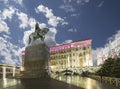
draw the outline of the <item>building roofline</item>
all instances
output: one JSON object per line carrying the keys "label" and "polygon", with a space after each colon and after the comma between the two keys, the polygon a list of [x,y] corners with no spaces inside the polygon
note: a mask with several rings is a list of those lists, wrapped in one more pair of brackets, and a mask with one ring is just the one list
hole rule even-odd
{"label": "building roofline", "polygon": [[87,39],[80,40],[69,42],[71,43],[61,44],[53,46],[49,46],[51,47],[49,48],[54,47],[65,45],[77,42],[81,41],[92,40],[91,38],[87,38]]}
{"label": "building roofline", "polygon": [[0,66],[11,67],[22,67],[20,66],[10,65],[6,64],[0,64]]}
{"label": "building roofline", "polygon": [[90,38],[86,38],[88,39],[79,40],[71,42],[72,43],[82,41],[89,40],[93,40]]}

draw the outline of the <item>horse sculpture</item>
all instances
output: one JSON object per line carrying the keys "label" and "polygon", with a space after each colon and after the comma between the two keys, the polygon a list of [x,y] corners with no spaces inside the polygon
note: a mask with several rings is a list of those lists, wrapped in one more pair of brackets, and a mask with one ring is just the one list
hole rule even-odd
{"label": "horse sculpture", "polygon": [[37,39],[41,38],[42,41],[44,41],[45,37],[45,33],[46,35],[49,30],[50,29],[46,28],[40,29],[38,23],[36,23],[35,28],[35,32],[31,33],[29,36],[29,44]]}

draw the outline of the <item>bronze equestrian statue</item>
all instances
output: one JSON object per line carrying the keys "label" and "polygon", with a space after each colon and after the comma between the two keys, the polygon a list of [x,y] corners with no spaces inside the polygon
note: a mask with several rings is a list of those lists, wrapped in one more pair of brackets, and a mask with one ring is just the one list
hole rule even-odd
{"label": "bronze equestrian statue", "polygon": [[44,41],[45,37],[45,33],[46,35],[49,30],[50,29],[46,28],[41,29],[40,30],[39,25],[40,24],[36,23],[35,28],[35,32],[31,33],[29,36],[29,44],[37,39],[41,38],[42,41]]}

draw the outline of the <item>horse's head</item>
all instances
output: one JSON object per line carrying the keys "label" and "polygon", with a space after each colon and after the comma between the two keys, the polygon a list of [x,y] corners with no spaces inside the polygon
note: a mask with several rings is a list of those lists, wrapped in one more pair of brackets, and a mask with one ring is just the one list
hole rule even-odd
{"label": "horse's head", "polygon": [[48,28],[44,28],[42,29],[42,33],[43,35],[48,34],[46,33],[50,30]]}

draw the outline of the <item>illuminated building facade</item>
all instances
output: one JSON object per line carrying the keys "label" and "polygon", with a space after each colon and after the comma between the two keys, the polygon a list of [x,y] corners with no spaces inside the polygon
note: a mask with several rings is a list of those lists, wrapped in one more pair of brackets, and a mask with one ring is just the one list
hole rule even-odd
{"label": "illuminated building facade", "polygon": [[114,58],[118,58],[119,57],[120,59],[120,31],[118,31],[118,33],[113,36],[115,37],[110,37],[112,38],[108,40],[110,41],[104,46],[106,47],[102,48],[101,49],[97,54],[97,65],[103,64],[105,60],[109,58],[109,57]]}
{"label": "illuminated building facade", "polygon": [[79,68],[87,66],[93,66],[92,55],[92,51],[91,44],[92,40],[91,39],[87,39],[85,40],[78,41],[76,42],[72,42],[70,43],[57,46],[54,46],[50,47],[50,66],[52,71],[60,69],[64,69],[75,68]]}
{"label": "illuminated building facade", "polygon": [[12,66],[4,64],[0,64],[0,78],[3,78],[14,77],[20,73],[20,67],[16,66]]}

